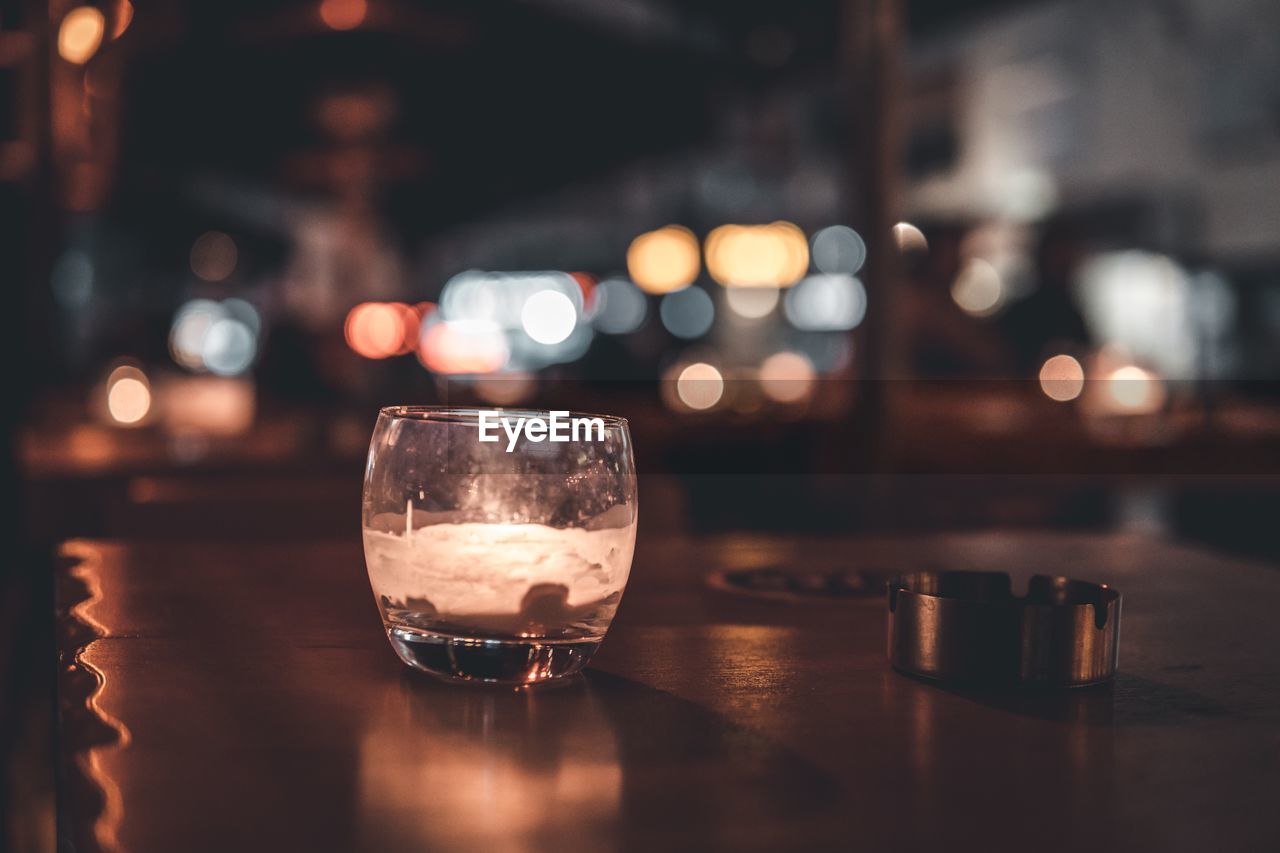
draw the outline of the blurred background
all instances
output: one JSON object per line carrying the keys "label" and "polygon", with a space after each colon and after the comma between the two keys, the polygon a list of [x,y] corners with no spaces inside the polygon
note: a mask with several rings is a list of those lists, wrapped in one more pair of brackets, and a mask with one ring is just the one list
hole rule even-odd
{"label": "blurred background", "polygon": [[735,530],[835,533],[1013,526],[1124,530],[1194,541],[1275,560],[1280,550],[1280,188],[1280,6],[1271,0],[812,0],[528,0],[516,1],[302,0],[1,2],[0,14],[0,262],[5,304],[7,543],[3,656],[6,684],[23,684],[46,666],[26,638],[47,624],[53,545],[69,537],[271,537],[356,535],[363,456],[378,406],[405,403],[567,408],[629,416],[642,472],[643,537]]}

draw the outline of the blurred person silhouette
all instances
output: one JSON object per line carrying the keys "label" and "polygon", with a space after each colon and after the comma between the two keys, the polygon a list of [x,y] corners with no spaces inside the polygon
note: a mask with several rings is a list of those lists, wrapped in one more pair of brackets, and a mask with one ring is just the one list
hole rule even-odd
{"label": "blurred person silhouette", "polygon": [[1035,376],[1045,358],[1058,352],[1081,350],[1089,344],[1090,338],[1081,312],[1072,293],[1073,281],[1086,252],[1085,242],[1078,226],[1065,219],[1049,220],[1041,234],[1035,257],[1035,287],[1028,295],[1009,306],[997,319],[1010,351],[1017,377]]}
{"label": "blurred person silhouette", "polygon": [[983,321],[966,315],[950,297],[950,287],[962,267],[961,244],[967,229],[956,225],[933,225],[925,228],[929,242],[927,253],[911,253],[904,256],[904,275],[899,304],[902,327],[906,337],[905,351],[911,374],[918,378],[987,378],[997,375],[1008,363],[1008,355],[998,335]]}

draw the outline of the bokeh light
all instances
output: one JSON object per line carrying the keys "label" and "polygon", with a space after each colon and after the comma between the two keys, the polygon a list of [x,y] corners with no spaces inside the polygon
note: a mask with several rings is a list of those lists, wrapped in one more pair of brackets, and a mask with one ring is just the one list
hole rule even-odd
{"label": "bokeh light", "polygon": [[546,345],[554,345],[566,340],[573,331],[577,322],[577,311],[573,302],[563,293],[553,290],[542,290],[532,295],[526,300],[521,313],[521,325],[525,332],[536,342]]}
{"label": "bokeh light", "polygon": [[746,319],[758,319],[766,316],[773,311],[779,302],[780,292],[778,288],[772,287],[752,287],[748,288],[732,287],[725,290],[726,301],[732,312]]}
{"label": "bokeh light", "polygon": [[203,349],[203,358],[205,366],[210,372],[220,376],[233,376],[241,374],[251,365],[256,353],[256,342],[254,334],[245,323],[230,317],[225,317],[214,322],[210,327],[206,336]]}
{"label": "bokeh light", "polygon": [[780,403],[795,403],[806,399],[812,391],[815,378],[815,369],[810,360],[801,353],[785,351],[772,354],[760,366],[759,380],[766,397]]}
{"label": "bokeh light", "polygon": [[834,225],[822,229],[814,234],[811,244],[811,254],[814,266],[822,273],[832,274],[855,275],[866,261],[866,248],[865,243],[859,234],[850,227],[842,225]]}
{"label": "bokeh light", "polygon": [[227,315],[241,322],[257,337],[261,334],[262,328],[261,319],[258,311],[252,304],[245,300],[237,297],[232,297],[222,301],[221,305]]}
{"label": "bokeh light", "polygon": [[[455,275],[444,285],[440,299],[439,320],[481,325],[458,327],[465,329],[496,328],[505,341],[502,350],[503,360],[498,366],[513,370],[534,370],[551,364],[569,362],[580,358],[589,347],[594,334],[592,325],[584,321],[588,301],[586,293],[591,291],[591,303],[595,301],[594,287],[584,287],[583,277],[560,271],[494,272],[468,269]],[[487,366],[491,359],[481,359]],[[453,340],[448,335],[440,340]]]}
{"label": "bokeh light", "polygon": [[593,297],[593,294],[598,284],[597,278],[589,273],[579,271],[566,274],[577,283],[581,291],[584,304],[588,304]]}
{"label": "bokeh light", "polygon": [[1070,355],[1060,354],[1051,357],[1044,362],[1039,373],[1040,386],[1047,397],[1055,401],[1064,402],[1076,399],[1083,391],[1085,378],[1083,368],[1079,361]]}
{"label": "bokeh light", "polygon": [[1149,366],[1165,376],[1182,377],[1196,375],[1204,369],[1203,357],[1214,320],[1212,307],[1207,311],[1194,303],[1196,288],[1188,271],[1170,256],[1141,250],[1096,253],[1082,261],[1076,277],[1076,288],[1084,318],[1093,338],[1103,346],[1124,351],[1131,363]]}
{"label": "bokeh light", "polygon": [[685,405],[694,410],[707,410],[715,406],[723,396],[724,388],[723,377],[718,369],[706,362],[695,362],[682,369],[676,381],[676,389],[679,400]]}
{"label": "bokeh light", "polygon": [[838,274],[822,274],[807,277],[785,294],[784,313],[793,326],[804,331],[846,331],[857,327],[863,321],[867,308],[867,298],[865,289],[860,280],[850,275]]}
{"label": "bokeh light", "polygon": [[905,253],[922,252],[928,250],[928,242],[924,234],[919,228],[912,224],[904,221],[896,224],[892,230],[895,244],[900,251]]}
{"label": "bokeh light", "polygon": [[1107,393],[1118,410],[1132,414],[1145,414],[1154,412],[1164,404],[1164,390],[1160,379],[1153,373],[1135,365],[1126,365],[1116,369],[1109,374],[1107,381]]}
{"label": "bokeh light", "polygon": [[195,437],[206,436],[232,437],[242,435],[252,427],[256,409],[256,391],[253,382],[244,378],[175,375],[163,377],[156,385],[157,414],[166,431],[177,436]]}
{"label": "bokeh light", "polygon": [[323,22],[332,29],[342,31],[354,29],[360,26],[364,21],[368,11],[366,0],[322,0],[319,9],[319,14]]}
{"label": "bokeh light", "polygon": [[151,399],[149,390],[145,384],[135,378],[123,378],[112,384],[108,393],[108,410],[114,420],[123,424],[132,424],[142,420],[149,411]]}
{"label": "bokeh light", "polygon": [[349,347],[364,358],[382,359],[412,351],[418,340],[420,317],[416,309],[401,303],[381,303],[371,302],[357,305],[348,313],[344,326],[344,336]]}
{"label": "bokeh light", "polygon": [[647,301],[642,291],[629,281],[620,279],[607,279],[600,282],[594,292],[594,302],[595,312],[592,322],[597,331],[613,335],[627,334],[635,331],[641,327],[645,321],[648,313]]}
{"label": "bokeh light", "polygon": [[957,276],[951,287],[951,295],[956,304],[968,314],[978,317],[987,317],[997,312],[1003,305],[1006,297],[1005,288],[1002,277],[993,264],[980,258],[973,258],[968,261]]}
{"label": "bokeh light", "polygon": [[659,313],[662,324],[671,334],[684,339],[694,339],[702,336],[710,329],[714,321],[715,311],[712,299],[706,291],[700,288],[693,287],[665,295],[659,306]]}
{"label": "bokeh light", "polygon": [[132,4],[129,0],[117,0],[115,18],[111,35],[112,40],[118,39],[128,28],[132,22],[135,10]]}
{"label": "bokeh light", "polygon": [[718,283],[731,287],[787,287],[804,276],[809,266],[809,245],[803,232],[794,224],[781,221],[766,225],[724,225],[713,230],[707,237],[705,249],[708,271]]}
{"label": "bokeh light", "polygon": [[640,235],[632,241],[627,252],[627,268],[630,276],[637,286],[648,293],[665,294],[687,287],[697,279],[701,266],[698,240],[689,229],[676,225],[670,225]]}
{"label": "bokeh light", "polygon": [[257,310],[243,299],[230,299],[221,303],[206,299],[193,299],[181,306],[175,315],[169,338],[170,353],[176,363],[192,371],[208,371],[221,376],[233,376],[245,372],[251,365],[257,353],[257,342],[261,329],[261,323]]}
{"label": "bokeh light", "polygon": [[204,342],[208,332],[213,323],[224,316],[223,309],[216,301],[204,299],[194,299],[184,304],[177,312],[171,328],[169,343],[171,355],[176,363],[191,370],[204,370],[203,352]]}
{"label": "bokeh light", "polygon": [[108,377],[106,385],[106,404],[108,414],[112,420],[119,424],[129,426],[141,424],[151,410],[152,398],[149,380],[140,368],[125,363],[113,369]]}
{"label": "bokeh light", "polygon": [[84,64],[94,55],[100,46],[105,32],[105,20],[101,11],[91,6],[81,6],[70,11],[63,19],[58,32],[58,53],[64,60],[76,64]]}
{"label": "bokeh light", "polygon": [[529,299],[542,291],[554,291],[564,295],[572,305],[576,318],[584,309],[585,301],[582,287],[574,277],[560,271],[515,272],[509,273],[468,270],[454,276],[444,285],[440,300],[440,309],[445,320],[454,321],[481,321],[494,323],[503,330],[518,331],[523,328],[524,310]]}
{"label": "bokeh light", "polygon": [[434,315],[424,321],[418,354],[423,365],[434,372],[449,375],[470,375],[496,372],[506,366],[510,353],[505,334],[497,324],[489,321],[465,320],[443,321]]}
{"label": "bokeh light", "polygon": [[199,236],[193,244],[190,254],[190,263],[192,271],[200,278],[209,282],[217,282],[225,280],[234,272],[238,258],[238,251],[234,240],[228,235],[219,231],[208,231]]}

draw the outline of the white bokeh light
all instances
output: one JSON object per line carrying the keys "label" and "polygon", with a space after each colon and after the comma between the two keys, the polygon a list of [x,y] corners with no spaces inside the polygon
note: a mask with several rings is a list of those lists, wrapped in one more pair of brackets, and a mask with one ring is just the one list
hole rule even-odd
{"label": "white bokeh light", "polygon": [[758,319],[766,316],[773,311],[779,301],[779,289],[770,287],[760,287],[748,288],[732,287],[725,290],[725,298],[730,309],[736,314],[747,319]]}
{"label": "white bokeh light", "polygon": [[544,291],[552,291],[562,294],[571,304],[576,314],[583,309],[583,290],[569,274],[559,271],[521,272],[510,273],[469,270],[456,275],[446,283],[441,293],[440,308],[443,319],[450,320],[494,322],[502,329],[515,330],[522,328],[524,308],[532,296]]}
{"label": "white bokeh light", "polygon": [[220,304],[212,300],[204,299],[193,299],[182,306],[177,312],[170,332],[170,353],[178,364],[191,370],[204,370],[205,366],[203,357],[204,343],[209,331],[215,322],[225,317],[226,313]]}
{"label": "white bokeh light", "polygon": [[866,290],[858,279],[849,275],[820,274],[807,277],[786,293],[784,308],[787,319],[798,329],[806,331],[846,331],[857,327],[863,320],[867,307]]}
{"label": "white bokeh light", "polygon": [[951,294],[954,301],[965,312],[977,317],[987,317],[997,312],[1004,305],[1006,294],[1003,279],[999,272],[993,264],[980,258],[973,258],[964,266],[952,285]]}
{"label": "white bokeh light", "polygon": [[256,309],[244,299],[231,298],[221,302],[207,299],[193,299],[181,306],[176,314],[170,331],[169,346],[171,355],[176,363],[192,371],[206,371],[223,376],[233,376],[245,372],[257,355],[257,343],[261,328],[261,319]]}
{"label": "white bokeh light", "polygon": [[705,290],[697,287],[691,287],[663,296],[658,310],[664,327],[672,334],[683,339],[694,339],[706,334],[713,324],[715,312],[712,300]]}
{"label": "white bokeh light", "polygon": [[573,331],[577,321],[577,311],[572,301],[563,293],[552,290],[544,290],[531,295],[526,301],[521,312],[521,325],[530,338],[541,344],[554,345],[566,340]]}
{"label": "white bokeh light", "polygon": [[857,273],[866,260],[866,247],[864,241],[853,229],[843,225],[833,225],[818,231],[812,238],[811,258],[815,267],[822,273],[852,275]]}
{"label": "white bokeh light", "polygon": [[254,334],[246,324],[237,319],[227,317],[215,321],[209,328],[204,338],[202,350],[203,364],[210,372],[220,376],[233,376],[244,372],[251,364],[256,354],[256,342]]}

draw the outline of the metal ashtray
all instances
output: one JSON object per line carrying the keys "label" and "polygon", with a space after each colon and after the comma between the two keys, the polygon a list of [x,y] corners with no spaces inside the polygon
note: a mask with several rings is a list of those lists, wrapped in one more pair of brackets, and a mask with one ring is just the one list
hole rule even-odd
{"label": "metal ashtray", "polygon": [[1121,612],[1121,594],[1105,585],[1042,575],[1031,577],[1026,597],[1014,596],[1009,575],[1000,572],[930,571],[901,576],[888,583],[888,657],[894,668],[916,676],[961,683],[1063,687],[1085,686],[1110,679],[1116,671]]}

